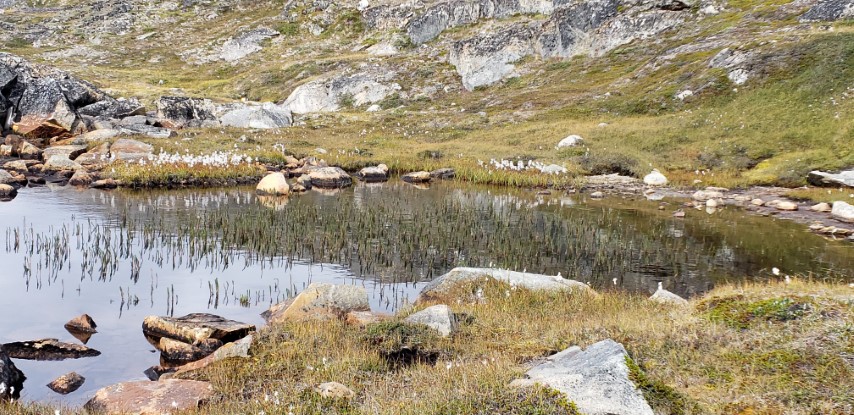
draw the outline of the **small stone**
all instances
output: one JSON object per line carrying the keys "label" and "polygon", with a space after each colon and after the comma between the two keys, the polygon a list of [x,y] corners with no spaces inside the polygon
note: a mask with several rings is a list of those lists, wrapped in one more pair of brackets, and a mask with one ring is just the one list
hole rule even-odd
{"label": "small stone", "polygon": [[596,191],[592,193],[591,192],[590,197],[596,199],[600,199],[605,197],[605,195],[603,192],[599,191]]}
{"label": "small stone", "polygon": [[715,208],[719,206],[719,204],[718,200],[714,199],[708,199],[710,200],[706,200],[705,205],[709,208]]}
{"label": "small stone", "polygon": [[673,213],[673,217],[679,218],[683,218],[687,215],[686,214],[683,210],[680,209]]}
{"label": "small stone", "polygon": [[402,321],[413,324],[423,324],[439,332],[444,337],[448,337],[457,330],[458,324],[455,315],[447,305],[440,304],[429,307],[412,314]]}
{"label": "small stone", "polygon": [[783,211],[797,211],[799,208],[797,204],[793,202],[789,201],[781,201],[776,204],[776,209]]}
{"label": "small stone", "polygon": [[400,177],[404,182],[411,183],[426,183],[430,182],[432,178],[429,172],[423,171],[416,172],[410,172]]}
{"label": "small stone", "polygon": [[688,301],[676,294],[664,289],[663,285],[660,281],[658,284],[658,288],[654,294],[649,298],[652,301],[664,304],[671,304],[681,306],[687,306],[689,305]]}
{"label": "small stone", "polygon": [[50,389],[59,394],[66,395],[75,391],[81,387],[85,383],[85,378],[75,372],[71,372],[56,379],[47,385]]}
{"label": "small stone", "polygon": [[355,393],[344,385],[337,382],[328,382],[318,385],[315,390],[322,398],[339,399],[351,399],[355,397]]}
{"label": "small stone", "polygon": [[668,183],[668,179],[661,173],[657,170],[653,170],[652,172],[646,175],[643,179],[644,183],[651,186],[663,186]]}
{"label": "small stone", "polygon": [[700,190],[695,192],[691,197],[696,201],[706,201],[712,199],[722,199],[724,196],[722,192],[715,190],[710,190]]}
{"label": "small stone", "polygon": [[830,204],[826,203],[818,203],[818,204],[811,206],[810,209],[811,211],[818,212],[826,213],[832,211],[832,208]]}
{"label": "small stone", "polygon": [[750,202],[752,205],[760,207],[765,205],[765,203],[762,199],[756,198],[755,198],[750,201]]}
{"label": "small stone", "polygon": [[98,331],[96,329],[97,325],[93,319],[87,314],[83,314],[67,322],[64,326],[68,331],[72,331],[88,333],[95,333]]}

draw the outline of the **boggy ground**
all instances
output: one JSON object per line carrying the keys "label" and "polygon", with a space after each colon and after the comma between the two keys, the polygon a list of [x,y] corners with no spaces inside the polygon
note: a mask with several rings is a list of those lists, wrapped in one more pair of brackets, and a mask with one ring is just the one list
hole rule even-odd
{"label": "boggy ground", "polygon": [[[545,390],[518,391],[507,385],[525,372],[527,364],[572,345],[586,346],[609,337],[624,344],[638,368],[631,375],[658,414],[849,414],[854,408],[854,286],[794,279],[789,283],[779,281],[718,287],[703,297],[692,299],[688,309],[654,303],[639,295],[607,291],[598,296],[575,293],[536,293],[496,283],[485,288],[483,302],[456,301],[473,297],[469,287],[462,287],[444,302],[466,317],[460,331],[449,339],[442,339],[431,332],[387,322],[360,328],[338,322],[290,323],[264,328],[248,359],[221,362],[190,376],[212,382],[218,396],[208,405],[191,414],[469,414],[482,413],[536,414],[575,413],[571,403]],[[357,393],[352,401],[322,399],[312,390],[317,384],[330,381],[341,382]],[[3,403],[0,410],[11,415],[53,413],[53,408]],[[406,363],[386,358],[403,349],[422,358]],[[61,408],[63,414],[78,413]]]}

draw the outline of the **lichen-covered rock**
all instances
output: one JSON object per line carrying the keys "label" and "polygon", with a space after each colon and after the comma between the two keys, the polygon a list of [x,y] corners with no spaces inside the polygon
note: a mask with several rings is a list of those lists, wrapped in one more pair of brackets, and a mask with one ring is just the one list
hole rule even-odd
{"label": "lichen-covered rock", "polygon": [[15,399],[19,398],[22,387],[26,377],[15,365],[10,359],[3,346],[0,346],[0,382],[3,386],[0,390],[0,399],[4,400]]}
{"label": "lichen-covered rock", "polygon": [[431,181],[432,177],[430,173],[425,171],[419,171],[417,172],[412,172],[405,174],[401,176],[401,180],[410,183],[427,183]]}
{"label": "lichen-covered rock", "polygon": [[557,144],[556,148],[558,149],[577,146],[583,143],[583,138],[578,135],[569,135],[563,139]]}
{"label": "lichen-covered rock", "polygon": [[854,170],[846,170],[835,174],[826,172],[816,171],[811,171],[808,175],[807,181],[811,184],[817,186],[837,186],[854,187]]}
{"label": "lichen-covered rock", "polygon": [[585,284],[577,281],[565,279],[560,276],[553,276],[488,268],[474,268],[458,267],[428,283],[422,290],[417,301],[422,301],[434,299],[441,299],[455,288],[463,284],[475,283],[488,279],[500,281],[518,287],[538,291],[548,291],[577,290],[585,292],[592,292],[591,288]]}
{"label": "lichen-covered rock", "polygon": [[110,142],[104,142],[85,153],[77,157],[74,161],[84,166],[92,165],[109,162],[110,160]]}
{"label": "lichen-covered rock", "polygon": [[7,343],[2,345],[9,357],[19,359],[43,361],[54,361],[99,356],[101,353],[97,350],[89,348],[85,346],[62,342],[56,339],[41,339],[41,340]]}
{"label": "lichen-covered rock", "polygon": [[388,168],[384,165],[377,166],[371,166],[363,168],[358,172],[358,176],[360,180],[370,183],[379,182],[383,182],[388,180]]}
{"label": "lichen-covered rock", "polygon": [[290,111],[284,108],[271,103],[256,104],[236,104],[220,108],[219,121],[223,126],[241,128],[270,129],[289,127],[292,123],[292,115]]}
{"label": "lichen-covered rock", "polygon": [[264,315],[270,324],[291,320],[307,320],[318,319],[323,320],[344,318],[350,311],[371,311],[366,290],[362,287],[349,285],[339,285],[324,283],[313,283],[305,290],[295,297],[285,302],[272,306]]}
{"label": "lichen-covered rock", "polygon": [[644,183],[650,186],[663,186],[668,183],[668,179],[661,173],[657,170],[653,170],[652,172],[646,175],[643,179]]}
{"label": "lichen-covered rock", "polygon": [[110,147],[110,152],[111,158],[116,160],[131,161],[148,158],[153,153],[153,146],[133,139],[118,139]]}
{"label": "lichen-covered rock", "polygon": [[59,394],[66,395],[79,389],[85,383],[85,378],[75,372],[70,372],[70,373],[63,375],[49,383],[47,387]]}
{"label": "lichen-covered rock", "polygon": [[209,401],[213,394],[212,386],[206,382],[187,380],[168,379],[156,382],[144,381],[125,382],[106,387],[97,391],[94,397],[85,404],[84,408],[89,411],[98,413],[121,414],[129,413],[143,415],[161,415],[165,413],[195,409]]}
{"label": "lichen-covered rock", "polygon": [[560,392],[575,403],[580,413],[591,415],[654,415],[653,411],[641,393],[630,379],[630,370],[626,362],[628,355],[622,345],[609,339],[594,344],[583,350],[576,345],[547,358],[545,362],[534,367],[527,372],[525,379],[514,381],[515,386],[544,385]]}
{"label": "lichen-covered rock", "polygon": [[351,75],[339,75],[323,80],[311,81],[296,88],[281,106],[294,113],[301,114],[317,112],[331,112],[338,111],[344,105],[360,106],[379,102],[395,92],[401,89],[400,85],[389,81],[395,73],[373,73],[376,71],[366,71]]}
{"label": "lichen-covered rock", "polygon": [[44,150],[42,154],[44,160],[48,160],[49,158],[55,155],[59,155],[69,159],[73,160],[79,156],[87,151],[87,147],[84,145],[63,145],[59,146],[55,146],[49,147]]}
{"label": "lichen-covered rock", "polygon": [[76,162],[71,160],[67,157],[62,155],[55,155],[47,159],[43,165],[42,170],[46,172],[49,171],[61,171],[65,170],[74,171],[78,170],[83,169],[83,166]]}
{"label": "lichen-covered rock", "polygon": [[150,316],[145,318],[143,324],[143,331],[146,335],[157,338],[166,337],[191,344],[203,341],[210,338],[219,340],[224,343],[240,339],[254,331],[256,326],[227,319],[215,315],[203,313],[193,313],[182,317],[172,317]]}
{"label": "lichen-covered rock", "polygon": [[850,0],[820,0],[817,3],[801,16],[800,21],[805,22],[832,21],[854,18],[854,3]]}
{"label": "lichen-covered rock", "polygon": [[216,107],[210,100],[206,99],[170,96],[162,96],[155,102],[158,118],[172,123],[177,127],[191,127],[216,126],[218,123],[216,115]]}

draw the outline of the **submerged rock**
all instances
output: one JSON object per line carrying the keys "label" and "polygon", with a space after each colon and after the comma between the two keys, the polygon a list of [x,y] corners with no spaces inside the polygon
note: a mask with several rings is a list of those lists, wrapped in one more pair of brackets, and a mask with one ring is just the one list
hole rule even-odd
{"label": "submerged rock", "polygon": [[256,187],[256,193],[260,195],[275,196],[285,196],[289,194],[290,190],[290,186],[287,181],[283,173],[278,172],[267,174]]}
{"label": "submerged rock", "polygon": [[209,401],[213,394],[212,386],[208,383],[198,381],[169,379],[156,382],[144,381],[125,382],[106,387],[97,391],[94,397],[87,402],[84,407],[87,411],[110,414],[129,413],[144,415],[160,415],[166,413],[195,409]]}
{"label": "submerged rock", "polygon": [[20,396],[20,392],[26,379],[26,377],[15,365],[10,359],[3,346],[0,346],[0,383],[4,385],[4,387],[0,389],[0,400],[16,399]]}
{"label": "submerged rock", "polygon": [[458,327],[458,323],[454,314],[448,306],[440,304],[429,307],[408,316],[402,321],[412,324],[423,324],[439,332],[443,337],[447,337],[454,333]]}
{"label": "submerged rock", "polygon": [[666,304],[672,304],[676,305],[685,306],[689,305],[688,301],[676,294],[664,289],[663,286],[663,282],[658,282],[658,288],[655,292],[649,299],[655,302]]}
{"label": "submerged rock", "polygon": [[75,372],[70,372],[70,373],[63,375],[49,383],[47,387],[59,394],[66,395],[79,389],[85,383],[85,378]]}
{"label": "submerged rock", "polygon": [[18,359],[44,361],[55,361],[99,356],[101,352],[85,346],[61,342],[56,339],[42,339],[40,340],[8,343],[3,346],[9,357]]}
{"label": "submerged rock", "polygon": [[350,285],[339,285],[324,283],[313,283],[301,293],[288,301],[274,305],[263,314],[270,324],[291,320],[320,319],[341,319],[348,313],[352,311],[371,311],[367,292],[363,287]]}
{"label": "submerged rock", "polygon": [[622,345],[609,339],[594,344],[583,350],[576,345],[547,358],[545,362],[534,367],[526,373],[526,378],[512,382],[516,386],[524,387],[539,384],[547,386],[560,392],[576,404],[580,413],[588,415],[655,415],[641,393],[630,379],[630,371],[626,361],[628,354]]}
{"label": "submerged rock", "polygon": [[518,287],[536,291],[547,291],[578,290],[588,292],[592,292],[591,288],[586,284],[576,281],[562,278],[562,277],[489,268],[474,268],[458,267],[428,283],[422,290],[417,301],[423,301],[433,299],[439,299],[446,295],[455,288],[462,284],[478,282],[485,278],[503,282]]}
{"label": "submerged rock", "polygon": [[251,332],[255,330],[255,326],[237,321],[229,320],[219,316],[205,313],[194,313],[181,317],[172,317],[150,316],[145,318],[143,324],[143,331],[146,335],[157,338],[165,337],[191,344],[203,341],[207,339],[215,339],[225,342],[233,341],[244,337]]}

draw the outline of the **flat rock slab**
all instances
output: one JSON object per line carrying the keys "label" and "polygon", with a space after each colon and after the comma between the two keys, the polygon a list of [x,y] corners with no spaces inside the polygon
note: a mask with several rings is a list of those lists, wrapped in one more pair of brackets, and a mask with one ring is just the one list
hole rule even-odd
{"label": "flat rock slab", "polygon": [[204,313],[195,313],[180,317],[170,317],[152,316],[146,317],[143,323],[143,331],[146,335],[159,338],[166,337],[191,344],[203,341],[207,339],[216,339],[225,343],[243,338],[255,329],[254,325],[226,319],[220,316]]}
{"label": "flat rock slab", "polygon": [[3,346],[9,357],[18,359],[44,361],[55,361],[98,356],[102,353],[97,350],[89,348],[85,346],[61,342],[56,339],[43,339],[39,340],[8,343]]}
{"label": "flat rock slab", "polygon": [[371,311],[367,292],[363,287],[350,285],[339,285],[324,283],[312,283],[309,287],[291,300],[273,306],[263,314],[270,324],[290,320],[320,319],[322,320],[329,319],[344,318],[347,313],[354,311]]}
{"label": "flat rock slab", "polygon": [[842,171],[839,173],[830,173],[818,171],[811,171],[808,175],[808,182],[816,186],[832,186],[839,187],[837,186],[854,187],[854,169],[850,170]]}
{"label": "flat rock slab", "polygon": [[94,397],[85,404],[84,408],[89,411],[100,413],[117,414],[161,415],[161,414],[197,408],[210,400],[213,392],[209,383],[197,381],[169,379],[155,382],[145,381],[125,382],[106,387],[97,391]]}
{"label": "flat rock slab", "polygon": [[520,386],[539,384],[545,385],[562,393],[577,405],[580,412],[589,415],[654,415],[653,411],[640,392],[629,378],[629,370],[626,363],[627,353],[622,345],[609,339],[593,344],[583,351],[580,347],[574,346],[547,358],[546,362],[539,364],[528,371],[525,379],[513,382]]}
{"label": "flat rock slab", "polygon": [[457,267],[427,284],[421,292],[418,301],[422,301],[443,296],[455,287],[461,284],[475,282],[479,279],[488,278],[507,283],[511,285],[536,291],[553,291],[570,290],[593,291],[590,287],[583,283],[558,276],[552,276],[540,274],[518,272],[491,268],[477,268]]}

